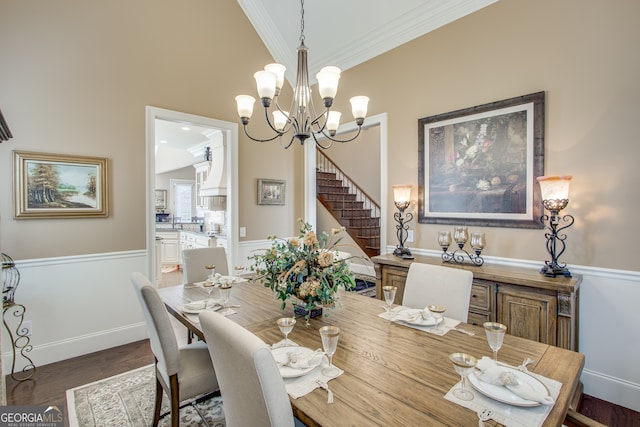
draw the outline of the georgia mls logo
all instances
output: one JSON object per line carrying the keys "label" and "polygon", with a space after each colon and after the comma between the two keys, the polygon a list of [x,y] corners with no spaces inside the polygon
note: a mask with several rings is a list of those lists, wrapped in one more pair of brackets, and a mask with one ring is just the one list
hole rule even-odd
{"label": "georgia mls logo", "polygon": [[63,417],[63,413],[59,406],[6,406],[0,408],[0,427],[64,427]]}

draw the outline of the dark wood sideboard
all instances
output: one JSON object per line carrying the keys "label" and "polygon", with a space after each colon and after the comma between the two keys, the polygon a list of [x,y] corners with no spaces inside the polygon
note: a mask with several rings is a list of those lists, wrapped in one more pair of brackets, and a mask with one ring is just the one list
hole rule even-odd
{"label": "dark wood sideboard", "polygon": [[440,258],[417,256],[412,260],[405,260],[390,254],[373,257],[376,274],[376,295],[382,299],[381,286],[392,285],[397,286],[396,303],[401,305],[408,269],[412,262],[426,263],[467,270],[472,272],[474,277],[472,286],[468,320],[469,324],[480,325],[487,321],[496,321],[507,325],[507,333],[517,336],[571,350],[578,351],[578,325],[579,289],[582,278],[579,274],[571,278],[562,277],[550,278],[544,276],[536,269],[502,266],[483,265],[479,267],[468,264],[458,264],[444,263]]}

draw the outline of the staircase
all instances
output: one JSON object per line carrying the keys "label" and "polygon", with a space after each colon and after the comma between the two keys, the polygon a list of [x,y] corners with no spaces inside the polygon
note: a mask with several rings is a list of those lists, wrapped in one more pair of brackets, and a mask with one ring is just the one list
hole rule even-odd
{"label": "staircase", "polygon": [[367,256],[372,257],[380,254],[380,207],[359,187],[322,152],[318,149],[317,153],[316,182],[316,189],[317,199],[345,229]]}

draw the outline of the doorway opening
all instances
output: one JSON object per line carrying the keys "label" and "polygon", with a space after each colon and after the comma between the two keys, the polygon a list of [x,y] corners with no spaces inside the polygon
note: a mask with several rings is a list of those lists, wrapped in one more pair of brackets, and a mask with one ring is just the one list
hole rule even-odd
{"label": "doorway opening", "polygon": [[[192,127],[208,129],[211,134],[217,134],[224,148],[224,174],[226,190],[226,202],[224,207],[225,211],[223,216],[225,224],[228,265],[237,265],[237,260],[239,235],[238,222],[238,129],[237,124],[216,119],[148,106],[146,110],[146,166],[147,188],[146,194],[147,230],[148,276],[153,283],[158,283],[159,262],[156,243],[156,202],[155,198],[156,190],[156,145],[161,143],[156,139],[160,133],[157,123],[178,125],[186,129]],[[194,221],[200,221],[200,217],[192,215],[188,219],[182,211],[178,217]],[[196,177],[196,171],[195,166],[198,160],[194,160],[189,168],[194,171],[192,176]],[[203,143],[191,150],[206,150],[207,143]],[[199,196],[195,194],[191,197],[196,200]],[[192,213],[198,211],[194,208]]]}

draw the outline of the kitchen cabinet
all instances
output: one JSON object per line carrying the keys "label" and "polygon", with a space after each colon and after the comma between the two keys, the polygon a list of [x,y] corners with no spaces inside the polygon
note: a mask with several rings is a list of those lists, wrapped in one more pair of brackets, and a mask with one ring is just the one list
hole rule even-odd
{"label": "kitchen cabinet", "polygon": [[376,296],[382,300],[382,286],[391,285],[398,287],[395,303],[401,304],[403,297],[407,273],[411,262],[417,262],[440,265],[447,267],[464,269],[472,272],[474,276],[470,299],[468,323],[479,325],[486,321],[495,321],[505,324],[509,334],[576,351],[578,350],[578,324],[579,290],[582,278],[579,274],[571,278],[563,277],[549,278],[539,273],[537,269],[485,265],[478,267],[468,264],[455,264],[443,263],[441,259],[433,257],[415,256],[415,260],[404,260],[389,254],[373,257],[376,273]]}
{"label": "kitchen cabinet", "polygon": [[192,165],[195,169],[196,195],[196,204],[198,208],[205,209],[209,209],[209,202],[208,198],[200,196],[200,191],[202,184],[206,181],[208,174],[210,166],[210,161],[205,161]]}
{"label": "kitchen cabinet", "polygon": [[181,263],[181,259],[180,240],[178,232],[157,232],[155,236],[162,239],[160,243],[161,261],[161,265],[177,265]]}
{"label": "kitchen cabinet", "polygon": [[226,237],[218,237],[216,240],[216,244],[215,246],[219,247],[223,247],[226,249],[228,249],[228,242]]}
{"label": "kitchen cabinet", "polygon": [[201,234],[192,232],[186,232],[184,231],[180,233],[180,244],[181,250],[198,248],[215,247],[217,246],[216,237]]}

